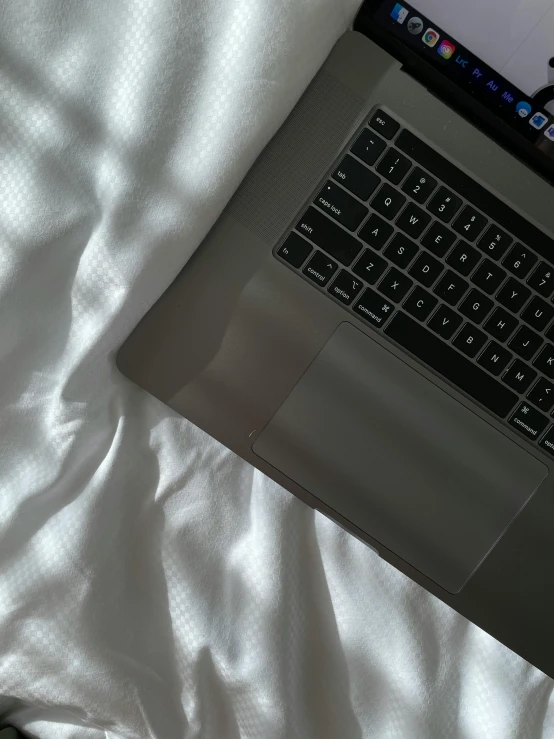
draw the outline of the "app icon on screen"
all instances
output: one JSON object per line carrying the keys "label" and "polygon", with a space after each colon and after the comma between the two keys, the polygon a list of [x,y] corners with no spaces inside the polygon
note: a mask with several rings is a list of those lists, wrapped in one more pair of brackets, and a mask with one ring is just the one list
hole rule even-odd
{"label": "app icon on screen", "polygon": [[531,105],[523,100],[516,105],[516,111],[521,118],[526,118],[532,111]]}
{"label": "app icon on screen", "polygon": [[455,51],[456,47],[451,41],[444,40],[441,44],[438,50],[439,55],[440,55],[445,59],[450,59]]}
{"label": "app icon on screen", "polygon": [[423,37],[423,40],[425,44],[431,47],[434,47],[438,41],[440,37],[439,33],[430,27],[425,33]]}
{"label": "app icon on screen", "polygon": [[554,141],[554,125],[550,125],[549,127],[545,129],[544,134],[546,137],[553,141]]}
{"label": "app icon on screen", "polygon": [[411,17],[407,24],[407,28],[410,33],[414,35],[419,35],[423,30],[424,25],[422,19],[418,17]]}
{"label": "app icon on screen", "polygon": [[535,128],[540,130],[545,126],[548,120],[547,116],[541,113],[535,113],[529,120],[530,125]]}
{"label": "app icon on screen", "polygon": [[408,9],[403,6],[399,3],[397,3],[391,12],[391,17],[399,23],[403,24],[408,14]]}

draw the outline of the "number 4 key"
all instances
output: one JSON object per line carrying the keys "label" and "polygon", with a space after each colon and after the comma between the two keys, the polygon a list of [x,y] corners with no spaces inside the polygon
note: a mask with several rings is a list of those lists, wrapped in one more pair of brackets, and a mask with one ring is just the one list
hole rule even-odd
{"label": "number 4 key", "polygon": [[465,239],[469,241],[474,241],[484,229],[487,224],[487,218],[469,206],[466,206],[461,213],[453,223],[453,229],[464,236]]}

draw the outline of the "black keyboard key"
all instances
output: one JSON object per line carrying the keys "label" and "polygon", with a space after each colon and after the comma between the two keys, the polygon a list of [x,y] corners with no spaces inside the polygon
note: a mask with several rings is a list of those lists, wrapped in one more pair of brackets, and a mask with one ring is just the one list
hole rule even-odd
{"label": "black keyboard key", "polygon": [[437,180],[432,177],[417,166],[406,180],[401,189],[419,203],[424,204],[430,196],[437,184]]}
{"label": "black keyboard key", "polygon": [[345,270],[341,270],[336,278],[328,289],[328,292],[345,305],[350,305],[360,292],[363,286],[362,282]]}
{"label": "black keyboard key", "polygon": [[337,270],[338,266],[334,261],[329,259],[323,252],[316,251],[302,272],[311,280],[322,287],[326,285]]}
{"label": "black keyboard key", "polygon": [[343,189],[329,180],[313,202],[332,218],[336,220],[351,231],[356,230],[368,213],[368,208],[363,205],[352,197]]}
{"label": "black keyboard key", "polygon": [[511,237],[495,225],[491,225],[478,242],[478,245],[481,250],[490,257],[497,261],[503,256],[513,241]]}
{"label": "black keyboard key", "polygon": [[449,340],[460,326],[462,322],[462,318],[460,316],[445,305],[440,305],[438,309],[434,314],[428,323],[428,326],[435,332],[444,339]]}
{"label": "black keyboard key", "polygon": [[507,255],[502,262],[502,263],[511,273],[520,278],[524,278],[530,271],[537,260],[536,255],[530,250],[517,242]]}
{"label": "black keyboard key", "polygon": [[554,456],[554,426],[551,426],[547,433],[543,437],[539,443],[539,446],[549,453],[550,455]]}
{"label": "black keyboard key", "polygon": [[401,268],[406,268],[412,261],[418,252],[419,250],[416,244],[400,233],[396,233],[393,239],[384,251],[384,255],[391,261]]}
{"label": "black keyboard key", "polygon": [[431,287],[435,282],[444,269],[442,263],[435,259],[430,255],[423,251],[409,270],[410,275],[427,287]]}
{"label": "black keyboard key", "polygon": [[506,272],[488,259],[484,259],[471,278],[472,282],[489,295],[492,295],[500,286],[506,277]]}
{"label": "black keyboard key", "polygon": [[501,308],[497,308],[484,325],[484,329],[495,338],[499,341],[506,342],[518,325],[518,320]]}
{"label": "black keyboard key", "polygon": [[548,419],[536,410],[526,403],[521,403],[509,420],[509,424],[522,433],[523,435],[532,440],[538,439],[548,424]]}
{"label": "black keyboard key", "polygon": [[554,404],[554,384],[541,377],[533,387],[528,394],[527,397],[530,402],[542,411],[549,412]]}
{"label": "black keyboard key", "polygon": [[297,224],[295,229],[344,265],[349,266],[361,250],[362,243],[342,229],[313,207],[309,207],[307,211]]}
{"label": "black keyboard key", "polygon": [[512,354],[497,343],[493,341],[491,341],[482,352],[477,361],[482,366],[494,375],[497,376],[504,370],[512,358]]}
{"label": "black keyboard key", "polygon": [[343,160],[333,174],[333,178],[351,192],[362,200],[367,201],[380,183],[380,178],[373,172],[368,169],[350,155],[346,155]]}
{"label": "black keyboard key", "polygon": [[449,305],[454,306],[458,303],[469,288],[469,284],[454,272],[448,270],[443,276],[435,288],[434,291],[439,297],[446,301]]}
{"label": "black keyboard key", "polygon": [[485,334],[470,324],[466,323],[453,341],[453,345],[469,357],[473,358],[482,348],[488,339]]}
{"label": "black keyboard key", "polygon": [[471,242],[475,241],[488,223],[487,219],[480,213],[470,206],[466,206],[453,223],[453,229],[463,236],[467,240]]}
{"label": "black keyboard key", "polygon": [[398,185],[406,175],[410,169],[412,165],[411,161],[402,154],[391,147],[383,157],[377,166],[376,171],[394,184]]}
{"label": "black keyboard key", "polygon": [[365,128],[351,148],[353,154],[371,166],[375,163],[386,147],[386,143],[371,131]]}
{"label": "black keyboard key", "polygon": [[503,305],[516,314],[521,310],[531,294],[531,291],[521,283],[511,278],[505,283],[505,284],[497,295],[497,300]]}
{"label": "black keyboard key", "polygon": [[494,305],[493,301],[476,289],[472,289],[470,293],[466,297],[459,308],[460,312],[477,324],[483,323],[482,322],[492,309]]}
{"label": "black keyboard key", "polygon": [[544,331],[554,316],[554,308],[538,297],[533,297],[521,315],[522,319],[535,329],[540,332]]}
{"label": "black keyboard key", "polygon": [[368,244],[376,249],[380,250],[385,244],[392,234],[394,230],[394,227],[375,214],[372,214],[364,226],[359,233],[359,236]]}
{"label": "black keyboard key", "polygon": [[424,321],[428,318],[432,311],[436,306],[439,300],[419,286],[417,286],[409,296],[403,305],[404,309],[420,321]]}
{"label": "black keyboard key", "polygon": [[390,338],[461,390],[498,416],[505,418],[517,401],[517,396],[484,371],[413,319],[401,312],[397,312],[384,331]]}
{"label": "black keyboard key", "polygon": [[554,346],[550,344],[547,344],[540,353],[533,363],[533,364],[540,372],[544,374],[550,379],[554,379]]}
{"label": "black keyboard key", "polygon": [[554,341],[554,323],[545,333],[545,337],[550,341]]}
{"label": "black keyboard key", "polygon": [[385,271],[387,267],[387,262],[370,249],[366,249],[353,268],[354,272],[363,279],[370,284],[374,284],[382,275]]}
{"label": "black keyboard key", "polygon": [[544,262],[541,262],[529,278],[527,282],[531,287],[544,297],[548,298],[554,290],[554,269],[548,264]]}
{"label": "black keyboard key", "polygon": [[381,292],[395,302],[400,302],[406,295],[413,285],[413,281],[400,272],[396,268],[391,268],[379,285],[378,288]]}
{"label": "black keyboard key", "polygon": [[477,250],[464,242],[465,241],[459,241],[446,260],[449,265],[465,276],[469,275],[474,269],[481,258],[481,256]]}
{"label": "black keyboard key", "polygon": [[518,359],[516,359],[504,375],[502,379],[509,386],[521,394],[525,392],[537,376],[537,372],[527,365]]}
{"label": "black keyboard key", "polygon": [[369,122],[370,127],[379,132],[388,140],[392,139],[396,135],[401,125],[388,114],[379,109],[373,115]]}
{"label": "black keyboard key", "polygon": [[543,339],[525,326],[521,326],[508,345],[512,350],[525,360],[531,360],[532,358],[543,344]]}
{"label": "black keyboard key", "polygon": [[406,198],[389,184],[384,184],[373,199],[371,203],[373,208],[382,215],[391,220],[394,219],[405,202]]}
{"label": "black keyboard key", "polygon": [[396,222],[397,226],[410,236],[411,238],[418,239],[431,221],[431,217],[428,214],[413,203],[409,203],[399,216]]}
{"label": "black keyboard key", "polygon": [[394,305],[385,300],[382,296],[378,294],[368,287],[353,308],[353,310],[373,326],[381,327],[394,312]]}
{"label": "black keyboard key", "polygon": [[301,267],[306,260],[313,249],[312,245],[295,233],[291,233],[277,252],[280,257],[294,267],[297,268]]}
{"label": "black keyboard key", "polygon": [[462,199],[444,187],[440,187],[429,203],[427,207],[431,213],[446,223],[450,222],[462,205]]}
{"label": "black keyboard key", "polygon": [[444,257],[454,243],[456,237],[449,229],[436,221],[425,234],[421,241],[422,245],[438,257]]}

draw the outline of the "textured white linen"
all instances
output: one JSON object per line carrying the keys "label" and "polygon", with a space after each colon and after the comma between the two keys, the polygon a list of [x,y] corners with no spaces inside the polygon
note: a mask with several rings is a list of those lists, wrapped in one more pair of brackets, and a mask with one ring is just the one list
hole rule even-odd
{"label": "textured white linen", "polygon": [[0,9],[0,690],[0,717],[43,739],[138,737],[224,739],[502,739],[554,737],[552,682],[391,568],[365,547],[310,510],[118,374],[113,362],[117,347],[198,246],[264,144],[277,129],[355,12],[356,0],[3,0]]}

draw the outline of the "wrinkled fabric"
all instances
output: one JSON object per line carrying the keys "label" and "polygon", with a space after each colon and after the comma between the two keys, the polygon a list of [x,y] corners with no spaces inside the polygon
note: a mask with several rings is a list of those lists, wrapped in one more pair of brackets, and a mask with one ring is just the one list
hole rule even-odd
{"label": "wrinkled fabric", "polygon": [[357,0],[3,0],[0,10],[0,719],[44,739],[154,738],[251,739],[517,739],[554,736],[553,682],[390,567],[370,551],[121,376],[113,364],[117,348],[194,252],[262,148],[277,129],[356,12]]}

